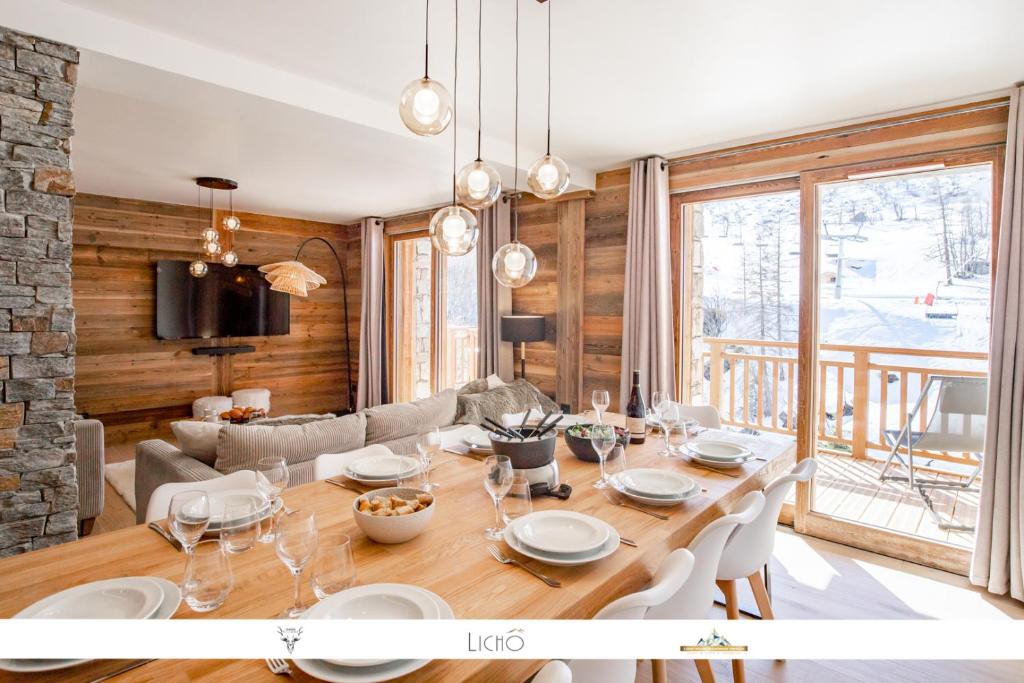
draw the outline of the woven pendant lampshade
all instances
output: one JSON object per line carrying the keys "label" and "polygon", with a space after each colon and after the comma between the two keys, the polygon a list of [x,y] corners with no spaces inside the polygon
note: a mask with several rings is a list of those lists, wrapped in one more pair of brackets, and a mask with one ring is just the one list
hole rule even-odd
{"label": "woven pendant lampshade", "polygon": [[315,289],[328,281],[324,278],[300,262],[296,261],[289,261],[264,265],[259,268],[260,272],[265,273],[265,277],[271,284],[271,290],[298,296],[307,296],[309,290]]}

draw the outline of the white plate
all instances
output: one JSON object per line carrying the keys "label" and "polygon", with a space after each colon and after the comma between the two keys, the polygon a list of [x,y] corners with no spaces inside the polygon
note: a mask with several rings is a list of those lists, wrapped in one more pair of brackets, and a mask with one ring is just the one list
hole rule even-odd
{"label": "white plate", "polygon": [[[260,520],[270,515],[270,507],[268,502],[261,493],[252,489],[238,489],[234,490],[208,492],[208,497],[210,512],[210,521],[206,532],[219,531],[224,523],[224,509],[228,497],[243,497],[251,499],[256,508]],[[283,503],[279,498],[276,507],[278,510]],[[232,523],[237,520],[227,520]]]}
{"label": "white plate", "polygon": [[753,459],[753,455],[739,460],[731,460],[727,461],[702,458],[701,456],[691,450],[687,449],[685,452],[690,459],[697,463],[711,468],[724,469],[731,469],[738,468]]}
{"label": "white plate", "polygon": [[705,460],[715,460],[727,462],[732,462],[746,458],[751,455],[751,451],[747,448],[731,442],[706,439],[690,441],[686,444],[689,449]]}
{"label": "white plate", "polygon": [[643,496],[654,498],[672,498],[677,499],[684,496],[697,486],[693,479],[669,470],[648,468],[629,469],[616,476],[624,488],[633,493]]}
{"label": "white plate", "polygon": [[130,577],[99,581],[81,585],[59,592],[43,599],[18,613],[14,618],[37,619],[146,619],[155,613],[163,598],[163,592],[157,582],[147,577]]}
{"label": "white plate", "polygon": [[640,503],[651,506],[658,506],[665,507],[677,505],[699,496],[701,492],[700,488],[696,486],[686,494],[677,498],[658,498],[645,496],[631,491],[620,484],[617,479],[617,475],[613,475],[610,479],[614,488],[627,497]]}
{"label": "white plate", "polygon": [[517,552],[525,556],[553,566],[577,566],[597,561],[609,556],[617,550],[620,543],[620,536],[613,527],[607,525],[609,536],[605,543],[595,551],[569,554],[560,553],[556,554],[547,553],[530,547],[520,542],[515,536],[510,525],[506,527],[503,533],[503,539],[508,546]]}
{"label": "white plate", "polygon": [[[330,683],[379,683],[392,680],[415,671],[427,665],[432,660],[394,660],[380,664],[368,666],[349,666],[334,664],[325,660],[297,660],[293,661],[297,667],[308,674]],[[405,586],[422,594],[431,600],[436,606],[441,619],[454,619],[454,613],[444,600],[432,592],[413,586]],[[302,617],[309,618],[311,610]]]}
{"label": "white plate", "polygon": [[539,551],[556,554],[583,553],[594,551],[600,548],[608,539],[608,525],[594,517],[570,511],[550,510],[529,514],[516,520],[513,524],[513,533],[521,543]]}
{"label": "white plate", "polygon": [[[0,659],[0,670],[19,673],[32,673],[54,671],[68,668],[92,661],[88,659]],[[175,614],[181,602],[180,588],[168,580],[156,577],[143,577],[149,578],[159,586],[163,597],[160,605],[151,618],[156,619],[169,619]]]}
{"label": "white plate", "polygon": [[347,472],[350,477],[357,480],[390,480],[414,474],[420,465],[418,460],[409,456],[387,455],[372,455],[352,461],[347,468]]}

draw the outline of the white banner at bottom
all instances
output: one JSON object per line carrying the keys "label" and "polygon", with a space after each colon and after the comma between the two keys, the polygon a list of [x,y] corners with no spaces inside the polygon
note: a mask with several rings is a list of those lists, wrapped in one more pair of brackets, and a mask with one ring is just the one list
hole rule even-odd
{"label": "white banner at bottom", "polygon": [[490,620],[232,620],[210,619],[141,620],[16,620],[0,619],[0,658],[37,659],[59,658],[252,659],[271,657],[307,658],[426,659],[881,659],[995,660],[1024,658],[1024,622],[1011,620],[781,620],[770,621]]}

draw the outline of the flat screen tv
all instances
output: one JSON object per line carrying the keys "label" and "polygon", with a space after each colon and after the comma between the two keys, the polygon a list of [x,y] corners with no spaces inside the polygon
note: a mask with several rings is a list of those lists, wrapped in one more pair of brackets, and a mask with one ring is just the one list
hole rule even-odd
{"label": "flat screen tv", "polygon": [[271,290],[269,284],[255,266],[237,266],[229,268],[219,264],[208,264],[209,269],[206,277],[196,278],[190,275],[188,261],[160,260],[156,264],[156,334],[159,339],[175,339],[288,335],[290,322],[289,295]]}

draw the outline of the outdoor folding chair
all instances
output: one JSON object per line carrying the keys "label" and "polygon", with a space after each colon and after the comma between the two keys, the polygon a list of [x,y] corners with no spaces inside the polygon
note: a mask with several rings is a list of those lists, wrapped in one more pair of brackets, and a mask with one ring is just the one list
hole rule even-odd
{"label": "outdoor folding chair", "polygon": [[[980,473],[986,426],[987,396],[987,379],[979,377],[959,377],[934,375],[929,378],[901,430],[886,430],[885,437],[892,449],[879,477],[883,481],[903,481],[920,495],[939,527],[943,529],[972,531],[974,527],[943,521],[936,511],[928,489],[971,490]],[[978,466],[961,481],[945,481],[935,477],[921,477],[915,473],[914,450],[972,453],[979,459]],[[937,393],[937,398],[931,402],[933,408],[924,431],[913,431],[914,426],[932,393]],[[896,460],[908,474],[889,474],[889,468]],[[906,448],[906,458],[898,451],[902,447]]]}

